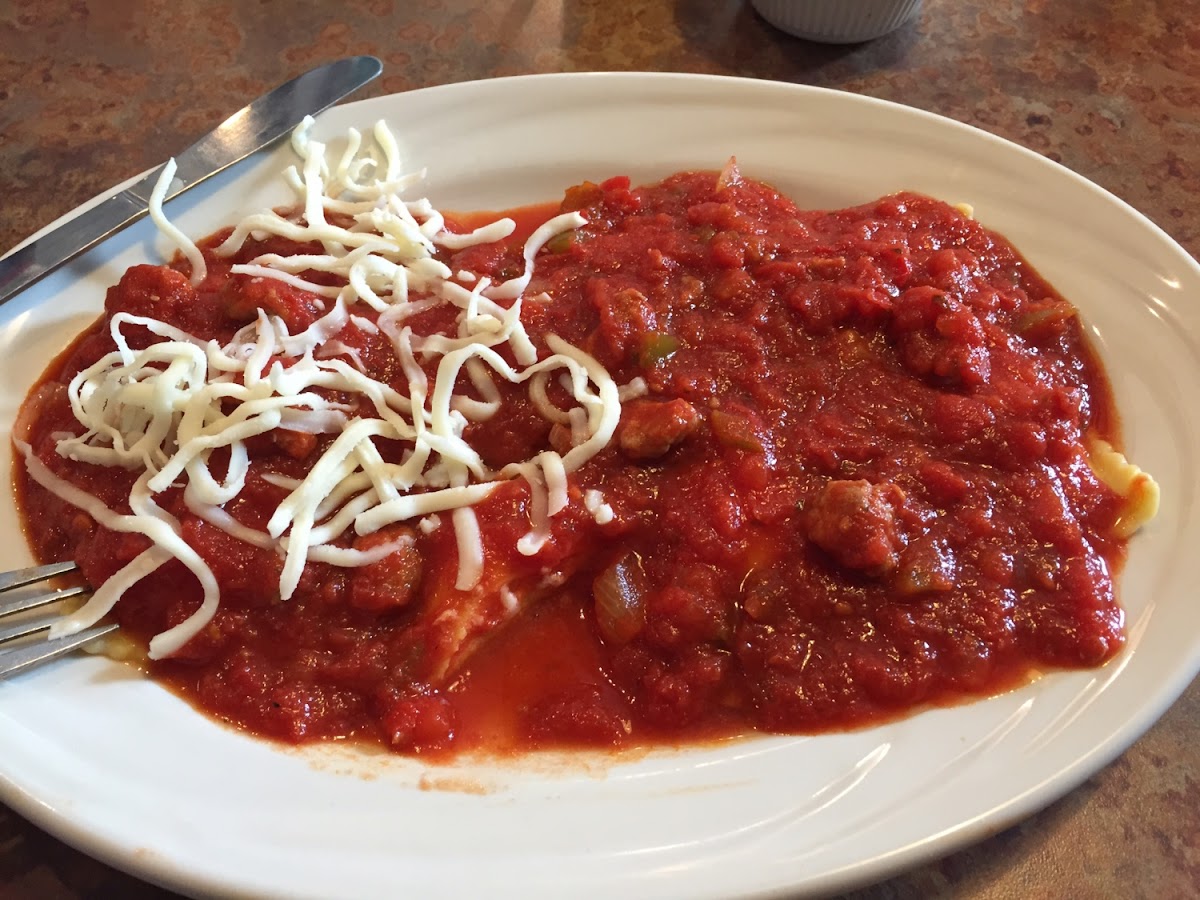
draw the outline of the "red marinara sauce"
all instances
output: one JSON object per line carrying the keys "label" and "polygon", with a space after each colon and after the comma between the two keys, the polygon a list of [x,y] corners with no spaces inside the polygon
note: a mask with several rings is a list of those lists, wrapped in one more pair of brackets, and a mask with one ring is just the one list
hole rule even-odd
{"label": "red marinara sauce", "polygon": [[[147,664],[151,672],[209,714],[260,735],[292,742],[349,737],[379,742],[400,752],[517,751],[540,747],[619,747],[758,731],[807,732],[858,726],[1004,689],[1047,667],[1099,666],[1122,644],[1122,616],[1112,585],[1125,545],[1113,535],[1120,500],[1091,473],[1081,444],[1086,433],[1112,439],[1117,425],[1107,384],[1073,311],[1005,241],[941,202],[905,193],[841,212],[802,211],[771,188],[726,174],[686,173],[636,190],[623,178],[571,188],[560,208],[582,210],[589,224],[543,248],[521,315],[536,346],[553,333],[595,356],[620,385],[643,378],[646,394],[624,403],[616,439],[571,478],[571,500],[541,553],[523,558],[514,544],[529,527],[529,491],[522,481],[505,483],[476,508],[485,547],[484,601],[453,589],[458,554],[449,528],[413,533],[413,548],[357,570],[310,563],[293,598],[278,599],[279,555],[239,542],[191,514],[174,488],[159,497],[222,585],[221,607],[211,625],[172,659]],[[121,310],[153,316],[198,336],[226,341],[263,306],[297,332],[323,314],[314,296],[277,282],[229,274],[229,265],[268,252],[304,252],[288,241],[251,242],[233,259],[216,258],[205,241],[210,275],[194,290],[177,267],[134,266],[108,293],[103,319],[56,362],[27,405],[33,451],[56,472],[121,510],[136,473],[67,462],[54,452],[56,432],[77,431],[62,389],[73,374],[112,348],[106,318]],[[19,492],[31,542],[43,559],[76,558],[90,583],[100,583],[149,545],[142,536],[111,533],[19,474]],[[301,477],[329,439],[278,432],[254,442],[247,487],[227,511],[258,529],[287,493],[268,476]],[[142,641],[185,619],[200,601],[194,577],[174,561],[131,589],[113,611],[125,632]],[[523,459],[565,440],[517,391],[504,387],[504,411],[467,432],[490,466]],[[447,255],[449,267],[503,279],[520,271],[522,238],[556,208],[518,210],[521,226],[512,239]],[[340,335],[377,379],[400,384],[401,371],[385,338],[350,326]],[[600,525],[582,498],[600,490],[614,517]],[[417,331],[449,325],[452,311],[435,309],[414,320]],[[502,586],[521,600],[519,614],[504,617],[493,600]]]}

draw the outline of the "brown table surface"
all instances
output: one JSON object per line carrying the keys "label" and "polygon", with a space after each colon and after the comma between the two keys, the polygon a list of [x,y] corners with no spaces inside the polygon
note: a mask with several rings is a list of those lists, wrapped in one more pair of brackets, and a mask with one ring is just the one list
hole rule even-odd
{"label": "brown table surface", "polygon": [[[833,87],[909,104],[982,127],[1055,159],[1115,193],[1153,219],[1194,255],[1200,254],[1200,4],[1194,0],[927,0],[918,18],[885,39],[848,47],[821,46],[774,31],[741,0],[144,0],[0,0],[0,251],[114,183],[162,161],[256,95],[325,60],[367,52],[384,60],[385,74],[356,98],[491,76],[563,71],[646,70],[728,74]],[[851,895],[857,898],[1180,898],[1200,896],[1200,685],[1193,684],[1162,720],[1118,760],[1043,812],[975,846]],[[0,898],[160,898],[174,896],[87,858],[0,806]]]}

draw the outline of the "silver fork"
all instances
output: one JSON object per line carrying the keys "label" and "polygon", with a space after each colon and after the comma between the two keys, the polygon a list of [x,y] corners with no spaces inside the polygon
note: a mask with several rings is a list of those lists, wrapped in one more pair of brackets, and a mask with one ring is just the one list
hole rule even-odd
{"label": "silver fork", "polygon": [[0,678],[26,670],[68,653],[118,628],[116,624],[98,625],[69,636],[53,639],[33,639],[35,635],[48,630],[63,614],[62,608],[32,616],[30,612],[88,592],[88,587],[74,587],[44,591],[22,589],[53,577],[75,571],[77,566],[72,562],[63,562],[0,573]]}

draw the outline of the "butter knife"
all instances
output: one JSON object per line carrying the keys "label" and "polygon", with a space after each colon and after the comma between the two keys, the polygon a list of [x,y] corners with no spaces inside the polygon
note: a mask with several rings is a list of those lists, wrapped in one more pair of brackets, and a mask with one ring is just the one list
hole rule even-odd
{"label": "butter knife", "polygon": [[[274,89],[237,112],[176,157],[177,170],[165,201],[179,194],[289,134],[307,115],[315,115],[380,75],[382,63],[372,56],[360,56],[341,60],[318,67]],[[0,304],[107,237],[147,215],[149,198],[163,168],[159,166],[135,183],[0,260]]]}

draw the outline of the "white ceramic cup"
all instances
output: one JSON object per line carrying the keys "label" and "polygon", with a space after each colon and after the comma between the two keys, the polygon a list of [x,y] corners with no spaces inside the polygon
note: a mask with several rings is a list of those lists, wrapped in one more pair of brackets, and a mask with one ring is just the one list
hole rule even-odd
{"label": "white ceramic cup", "polygon": [[752,0],[753,5],[760,15],[775,27],[801,38],[828,43],[854,43],[873,39],[893,31],[912,17],[919,9],[921,0]]}

